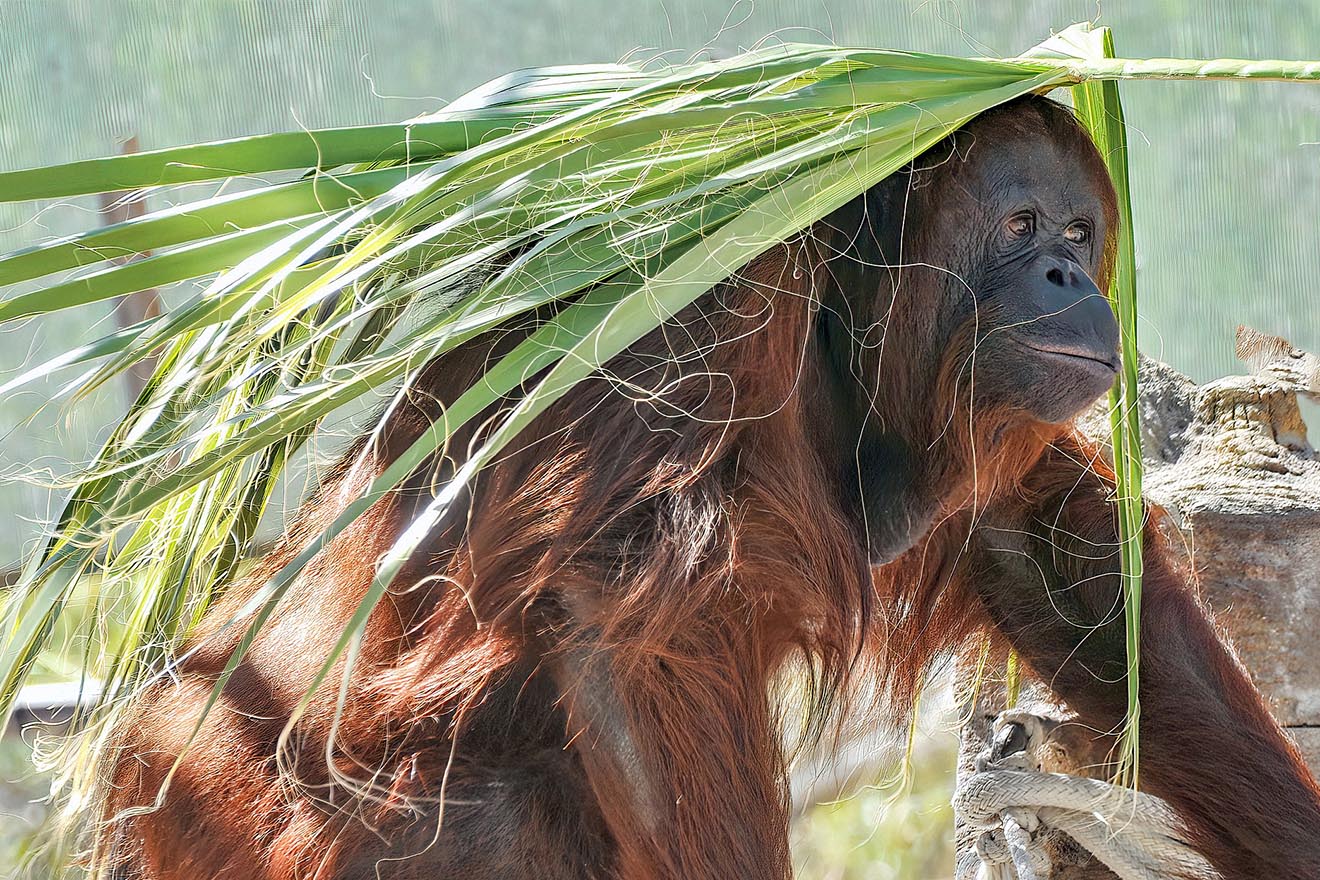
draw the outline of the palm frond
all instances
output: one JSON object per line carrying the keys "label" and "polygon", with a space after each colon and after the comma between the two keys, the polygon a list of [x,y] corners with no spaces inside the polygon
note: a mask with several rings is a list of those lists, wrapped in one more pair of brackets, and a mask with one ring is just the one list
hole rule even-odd
{"label": "palm frond", "polygon": [[[1139,781],[1140,663],[1140,618],[1144,512],[1142,501],[1143,465],[1138,404],[1137,304],[1135,257],[1126,129],[1116,81],[1094,81],[1073,86],[1075,111],[1090,132],[1106,162],[1116,189],[1119,219],[1114,275],[1108,293],[1119,323],[1122,371],[1109,396],[1111,440],[1116,477],[1120,548],[1123,576],[1127,653],[1127,713],[1123,727],[1117,776],[1121,782],[1136,787]],[[1091,46],[1105,59],[1114,56],[1112,34],[1105,30]]]}

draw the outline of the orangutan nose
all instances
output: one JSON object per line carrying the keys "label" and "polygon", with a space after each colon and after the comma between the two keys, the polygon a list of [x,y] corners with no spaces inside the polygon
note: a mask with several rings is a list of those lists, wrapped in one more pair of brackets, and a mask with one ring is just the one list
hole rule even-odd
{"label": "orangutan nose", "polygon": [[1108,301],[1085,270],[1073,260],[1056,257],[1041,257],[1036,268],[1035,280],[1032,284],[1031,299],[1037,311],[1038,323],[1031,335],[1040,337],[1039,341],[1049,350],[1088,358],[1109,364],[1117,364],[1118,326]]}

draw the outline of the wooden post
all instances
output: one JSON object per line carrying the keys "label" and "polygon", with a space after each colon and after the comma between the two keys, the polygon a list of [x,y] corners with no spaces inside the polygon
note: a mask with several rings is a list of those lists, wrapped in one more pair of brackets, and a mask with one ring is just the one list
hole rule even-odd
{"label": "wooden post", "polygon": [[[143,216],[146,211],[145,193],[141,190],[98,194],[102,224],[109,226]],[[150,289],[127,294],[119,298],[114,312],[117,325],[122,329],[160,314],[162,305],[157,291]],[[156,358],[152,356],[135,363],[125,375],[130,399],[136,399],[154,370]],[[121,154],[137,153],[138,143],[136,136],[127,139],[121,146]],[[111,263],[122,264],[150,254],[126,254],[112,258]]]}

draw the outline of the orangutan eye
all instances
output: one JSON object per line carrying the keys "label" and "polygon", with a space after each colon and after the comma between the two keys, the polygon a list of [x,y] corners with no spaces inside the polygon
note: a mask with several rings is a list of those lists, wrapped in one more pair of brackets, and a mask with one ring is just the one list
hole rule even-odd
{"label": "orangutan eye", "polygon": [[1026,237],[1034,231],[1034,217],[1028,213],[1022,213],[1013,216],[1006,221],[1005,225],[1005,229],[1009,237],[1015,239]]}
{"label": "orangutan eye", "polygon": [[1088,224],[1078,222],[1071,225],[1064,231],[1064,238],[1070,242],[1077,244],[1084,244],[1090,242],[1092,233]]}

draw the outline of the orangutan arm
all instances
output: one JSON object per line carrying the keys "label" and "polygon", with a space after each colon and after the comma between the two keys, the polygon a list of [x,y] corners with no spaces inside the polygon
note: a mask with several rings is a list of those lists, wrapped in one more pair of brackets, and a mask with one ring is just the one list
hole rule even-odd
{"label": "orangutan arm", "polygon": [[[1171,802],[1183,817],[1194,843],[1229,880],[1271,877],[1320,878],[1320,789],[1193,592],[1189,575],[1152,521],[1145,528],[1140,663],[1140,785]],[[1098,731],[1115,732],[1121,727],[1126,707],[1125,638],[1111,475],[1092,450],[1071,442],[1049,449],[1026,480],[1021,493],[998,503],[982,518],[968,579],[995,625],[1035,673]]]}

